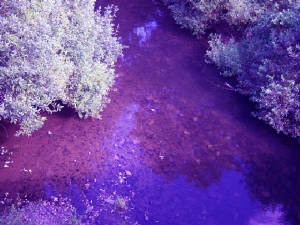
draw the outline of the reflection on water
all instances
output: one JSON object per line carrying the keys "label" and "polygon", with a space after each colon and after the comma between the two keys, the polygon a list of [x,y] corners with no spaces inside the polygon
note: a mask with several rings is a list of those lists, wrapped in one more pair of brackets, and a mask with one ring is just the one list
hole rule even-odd
{"label": "reflection on water", "polygon": [[152,31],[156,29],[157,27],[158,26],[156,21],[154,20],[149,22],[148,22],[143,26],[138,27],[134,28],[134,32],[139,38],[139,45],[141,46],[147,41],[150,39]]}
{"label": "reflection on water", "polygon": [[268,224],[273,225],[280,225],[284,223],[281,221],[282,215],[281,209],[277,208],[273,210],[266,210],[258,213],[249,220],[249,225],[264,225]]}
{"label": "reflection on water", "polygon": [[123,44],[130,46],[118,66],[119,77],[116,83],[116,90],[111,93],[111,102],[104,111],[102,120],[79,120],[74,111],[66,109],[62,112],[48,117],[44,127],[29,137],[14,137],[15,127],[4,124],[8,132],[1,136],[2,144],[0,159],[0,188],[1,200],[8,204],[21,200],[55,199],[60,196],[69,198],[80,214],[93,224],[117,224],[228,225],[276,225],[299,224],[299,153],[298,146],[286,137],[276,135],[273,131],[249,115],[251,107],[245,103],[246,99],[222,87],[224,83],[214,68],[203,62],[206,40],[196,40],[189,34],[178,28],[163,7],[150,1],[128,0],[101,1],[103,5],[113,3],[119,6],[118,21]]}

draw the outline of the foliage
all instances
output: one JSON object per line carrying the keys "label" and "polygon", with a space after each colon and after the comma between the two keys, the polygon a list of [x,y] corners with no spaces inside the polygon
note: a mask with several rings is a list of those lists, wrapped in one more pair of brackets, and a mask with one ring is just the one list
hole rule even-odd
{"label": "foliage", "polygon": [[108,100],[107,95],[114,82],[115,75],[114,70],[114,65],[117,59],[122,53],[122,46],[119,42],[113,22],[117,9],[114,5],[94,12],[94,0],[2,0],[0,4],[0,115],[2,119],[7,119],[14,123],[20,124],[20,129],[17,134],[30,134],[41,127],[46,118],[40,115],[41,110],[50,113],[58,111],[63,107],[60,102],[76,109],[80,117],[91,117],[100,118],[100,114]]}
{"label": "foliage", "polygon": [[252,100],[258,103],[259,111],[253,114],[261,119],[265,121],[269,124],[279,132],[281,131],[285,134],[290,134],[294,137],[300,137],[300,103],[299,98],[300,90],[299,92],[300,87],[299,82],[296,84],[295,80],[287,80],[282,76],[281,80],[275,81],[273,77],[269,77],[269,81],[266,87],[262,87],[262,89],[258,96],[253,95]]}
{"label": "foliage", "polygon": [[87,223],[82,223],[76,212],[76,209],[72,206],[68,200],[64,199],[60,199],[55,202],[43,201],[34,202],[30,202],[22,207],[10,206],[0,217],[0,224],[3,225],[68,225],[87,225]]}
{"label": "foliage", "polygon": [[280,12],[272,12],[266,13],[255,25],[247,27],[241,40],[236,42],[232,37],[229,41],[223,41],[221,35],[212,35],[209,44],[211,49],[206,52],[209,59],[215,63],[225,76],[237,75],[238,89],[241,93],[246,94],[251,96],[251,100],[257,103],[258,108],[258,112],[254,113],[257,117],[265,121],[278,131],[296,137],[300,137],[300,104],[299,99],[300,77],[300,28],[299,9],[287,9]]}
{"label": "foliage", "polygon": [[214,1],[206,0],[163,0],[164,4],[168,5],[168,7],[171,11],[174,18],[177,24],[179,24],[182,28],[186,28],[192,30],[194,34],[204,34],[205,30],[213,24],[220,20],[222,16],[225,5],[226,0],[218,0]]}
{"label": "foliage", "polygon": [[300,0],[213,0],[215,1],[207,0],[162,0],[168,7],[170,9],[175,20],[182,28],[187,28],[193,31],[193,34],[197,35],[201,35],[214,25],[223,21],[239,29],[239,26],[255,22],[268,11],[280,11],[284,9],[300,7]]}
{"label": "foliage", "polygon": [[209,42],[210,49],[207,51],[208,61],[215,63],[217,67],[221,70],[221,74],[225,76],[236,76],[238,83],[237,90],[243,94],[249,95],[251,100],[257,104],[258,111],[252,114],[269,124],[278,131],[296,137],[300,137],[300,122],[299,95],[300,63],[299,22],[300,0],[219,0],[215,1],[205,0],[162,0],[170,9],[175,20],[181,27],[190,29],[196,35],[201,35],[206,34],[209,30],[215,26],[227,24],[232,30],[239,31],[231,33],[232,37],[228,37],[217,34],[211,34]]}

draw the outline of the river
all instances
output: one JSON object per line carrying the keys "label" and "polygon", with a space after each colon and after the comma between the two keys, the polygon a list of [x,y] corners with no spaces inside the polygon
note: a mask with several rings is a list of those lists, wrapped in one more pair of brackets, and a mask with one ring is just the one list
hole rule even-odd
{"label": "river", "polygon": [[99,120],[89,119],[81,121],[71,109],[65,109],[61,112],[49,116],[43,128],[36,132],[30,137],[13,137],[17,127],[5,123],[7,134],[2,126],[0,141],[2,152],[0,159],[0,190],[1,198],[37,200],[38,199],[51,199],[61,196],[70,198],[77,211],[95,224],[110,225],[124,224],[203,225],[276,225],[299,224],[300,191],[299,178],[299,144],[285,136],[277,134],[262,122],[251,116],[250,112],[254,109],[245,96],[241,96],[226,86],[225,81],[214,67],[204,62],[207,40],[194,38],[188,31],[182,30],[175,24],[166,8],[156,1],[147,0],[105,0],[100,5],[115,4],[119,7],[116,22],[119,26],[119,33],[122,43],[128,46],[117,64],[117,77],[114,89],[110,94],[111,101],[103,111],[103,118]]}

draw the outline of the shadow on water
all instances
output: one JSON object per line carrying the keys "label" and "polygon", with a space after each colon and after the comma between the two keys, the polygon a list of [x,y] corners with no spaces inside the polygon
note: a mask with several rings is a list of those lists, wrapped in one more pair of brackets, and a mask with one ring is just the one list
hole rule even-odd
{"label": "shadow on water", "polygon": [[64,106],[61,111],[57,112],[56,115],[57,116],[63,118],[68,118],[73,117],[78,118],[77,112],[73,109],[67,106]]}
{"label": "shadow on water", "polygon": [[174,24],[167,11],[158,3],[154,4],[150,1],[112,0],[100,2],[104,5],[114,3],[120,7],[117,20],[120,25],[120,33],[123,43],[129,46],[118,65],[119,76],[116,82],[117,91],[110,93],[111,103],[104,109],[102,120],[78,120],[73,110],[66,108],[61,112],[49,116],[43,128],[34,133],[32,137],[12,137],[15,128],[8,129],[8,139],[2,143],[0,193],[2,199],[12,199],[10,204],[20,199],[37,200],[41,198],[50,200],[60,196],[68,197],[81,215],[93,224],[118,224],[227,225],[274,225],[299,224],[299,147],[293,140],[279,135],[259,121],[251,117],[249,111],[253,107],[234,91],[226,89],[223,78],[219,77],[215,68],[204,63],[205,39],[195,39],[186,31],[182,31]]}
{"label": "shadow on water", "polygon": [[0,144],[3,144],[9,137],[8,131],[7,128],[7,123],[5,123],[1,121],[0,124]]}

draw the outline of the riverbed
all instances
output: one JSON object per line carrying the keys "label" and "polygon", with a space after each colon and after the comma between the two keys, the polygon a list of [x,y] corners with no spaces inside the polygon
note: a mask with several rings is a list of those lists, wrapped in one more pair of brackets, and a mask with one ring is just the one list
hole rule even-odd
{"label": "riverbed", "polygon": [[20,199],[36,200],[41,199],[53,199],[61,196],[70,198],[79,213],[94,224],[111,225],[123,224],[202,225],[275,225],[299,224],[300,189],[299,184],[299,145],[294,140],[279,134],[262,122],[251,116],[254,107],[245,96],[240,95],[228,87],[214,66],[205,63],[205,51],[207,47],[207,40],[193,37],[188,31],[182,30],[175,24],[167,9],[157,1],[125,0],[105,0],[100,5],[116,4],[119,8],[116,19],[122,43],[128,46],[124,51],[124,56],[119,59],[116,71],[118,75],[114,88],[110,94],[111,101],[104,110],[102,120],[91,119],[81,120],[73,110],[67,108],[60,112],[49,116],[43,128],[33,133],[31,137],[14,137],[17,127],[5,123],[7,134],[2,127],[0,140],[1,148],[0,191],[1,199],[7,198],[16,201]]}

